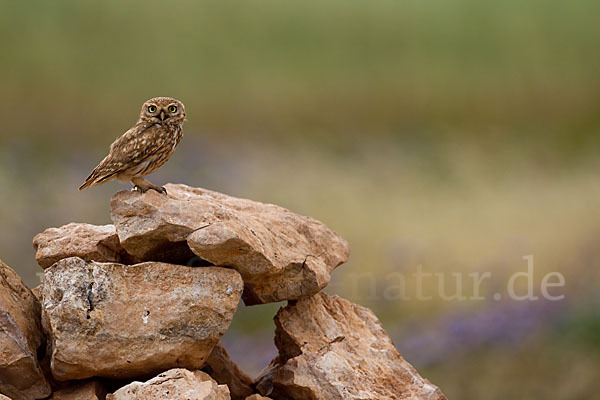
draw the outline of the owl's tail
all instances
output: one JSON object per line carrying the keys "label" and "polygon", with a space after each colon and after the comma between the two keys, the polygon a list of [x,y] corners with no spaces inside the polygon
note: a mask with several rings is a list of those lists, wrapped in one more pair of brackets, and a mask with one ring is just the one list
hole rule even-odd
{"label": "owl's tail", "polygon": [[78,190],[80,191],[85,189],[95,184],[94,179],[93,180],[92,176],[91,174],[79,188]]}
{"label": "owl's tail", "polygon": [[107,172],[103,167],[102,169],[102,163],[94,169],[91,174],[87,177],[85,181],[79,188],[80,191],[92,186],[98,185],[114,178],[114,177],[117,172],[111,172],[107,173]]}

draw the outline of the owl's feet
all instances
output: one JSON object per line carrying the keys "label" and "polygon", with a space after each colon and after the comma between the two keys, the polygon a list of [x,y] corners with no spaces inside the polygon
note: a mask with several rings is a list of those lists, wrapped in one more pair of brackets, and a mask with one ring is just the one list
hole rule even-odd
{"label": "owl's feet", "polygon": [[146,179],[142,177],[136,177],[131,179],[132,183],[134,184],[134,188],[131,190],[139,191],[143,194],[149,190],[154,190],[160,193],[167,195],[167,191],[164,187],[158,186],[153,184]]}
{"label": "owl's feet", "polygon": [[167,195],[167,192],[165,188],[166,187],[154,186],[150,188],[159,192],[159,193],[163,193],[163,194]]}

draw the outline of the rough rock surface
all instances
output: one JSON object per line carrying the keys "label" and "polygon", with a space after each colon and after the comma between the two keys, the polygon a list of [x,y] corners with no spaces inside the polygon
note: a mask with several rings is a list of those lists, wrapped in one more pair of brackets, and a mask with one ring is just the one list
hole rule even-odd
{"label": "rough rock surface", "polygon": [[28,399],[40,399],[50,395],[51,389],[43,374],[38,362],[37,356],[38,350],[44,343],[40,322],[40,304],[29,289],[25,285],[17,274],[0,260],[0,392],[15,400]]}
{"label": "rough rock surface", "polygon": [[54,392],[52,396],[49,400],[104,400],[107,392],[103,385],[97,381],[87,381],[83,382],[77,382],[65,388]]}
{"label": "rough rock surface", "polygon": [[30,290],[34,296],[38,301],[41,305],[42,299],[42,292],[43,286],[44,285],[40,284],[37,286]]}
{"label": "rough rock surface", "polygon": [[247,374],[240,369],[230,357],[223,345],[219,342],[214,348],[207,360],[203,370],[207,373],[220,384],[226,384],[229,388],[232,400],[243,400],[254,392],[252,380]]}
{"label": "rough rock surface", "polygon": [[130,191],[118,192],[111,200],[111,217],[118,233],[121,245],[132,255],[145,260],[154,260],[165,256],[166,249],[179,247],[187,242],[189,247],[199,258],[215,265],[232,267],[239,271],[245,282],[244,302],[248,305],[303,298],[317,293],[328,284],[332,270],[347,260],[349,253],[348,243],[320,222],[291,212],[279,206],[241,199],[202,189],[179,185],[167,184],[168,197],[150,190],[144,194]]}
{"label": "rough rock surface", "polygon": [[436,386],[420,376],[416,370],[402,358],[376,317],[370,310],[338,297],[320,293],[312,297],[300,300],[281,309],[275,317],[276,329],[275,343],[279,350],[279,355],[257,380],[257,387],[262,394],[275,398],[304,399],[418,399],[439,400],[447,399]]}
{"label": "rough rock surface", "polygon": [[8,397],[4,395],[0,394],[0,400],[13,400]]}
{"label": "rough rock surface", "polygon": [[219,385],[205,373],[201,371],[189,371],[185,369],[171,369],[145,382],[134,382],[118,390],[113,394],[107,396],[106,400],[153,400],[174,399],[197,400],[230,400],[229,391],[226,385]]}
{"label": "rough rock surface", "polygon": [[84,223],[72,223],[58,228],[49,228],[34,237],[33,244],[36,251],[36,259],[39,265],[44,269],[49,267],[59,260],[70,257],[79,257],[85,260],[91,260],[99,262],[108,262],[129,263],[130,256],[120,245],[116,231],[113,225],[98,226]]}
{"label": "rough rock surface", "polygon": [[125,378],[149,376],[169,368],[178,367],[199,369],[230,324],[240,298],[243,285],[240,275],[235,270],[216,267],[196,268],[152,262],[128,266],[119,264],[86,262],[79,258],[66,258],[45,270],[43,290],[43,326],[52,348],[51,367],[54,377],[59,380],[80,379],[96,376]]}
{"label": "rough rock surface", "polygon": [[263,396],[259,394],[254,394],[249,396],[244,400],[271,400],[271,398]]}

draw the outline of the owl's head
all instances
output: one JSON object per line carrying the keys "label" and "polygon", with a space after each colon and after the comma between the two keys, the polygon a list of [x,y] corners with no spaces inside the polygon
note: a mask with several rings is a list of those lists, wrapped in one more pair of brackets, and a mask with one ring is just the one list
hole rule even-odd
{"label": "owl's head", "polygon": [[156,97],[145,102],[142,107],[140,115],[140,121],[161,124],[173,124],[184,123],[186,116],[185,109],[183,103],[175,99],[167,97]]}

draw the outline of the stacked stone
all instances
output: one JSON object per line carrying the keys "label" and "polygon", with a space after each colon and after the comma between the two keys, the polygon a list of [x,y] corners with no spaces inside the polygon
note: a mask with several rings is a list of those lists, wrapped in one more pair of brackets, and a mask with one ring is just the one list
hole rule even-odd
{"label": "stacked stone", "polygon": [[[114,225],[100,226],[72,223],[59,228],[50,228],[33,238],[37,261],[44,270],[43,284],[31,292],[8,266],[0,264],[0,392],[13,400],[30,399],[291,399],[445,399],[444,395],[402,358],[372,311],[336,296],[329,296],[320,291],[329,283],[331,272],[349,258],[348,243],[320,222],[274,205],[240,199],[198,188],[168,184],[168,196],[150,191],[145,193],[122,191],[111,199],[111,218]],[[219,340],[228,329],[241,299],[247,306],[288,300],[275,317],[275,343],[280,353],[254,381],[233,362]]]}

